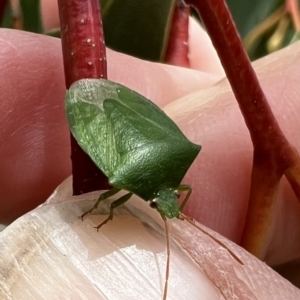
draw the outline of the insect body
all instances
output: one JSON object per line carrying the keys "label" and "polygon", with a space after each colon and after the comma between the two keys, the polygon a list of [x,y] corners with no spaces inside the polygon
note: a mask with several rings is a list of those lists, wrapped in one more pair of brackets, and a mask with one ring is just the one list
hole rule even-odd
{"label": "insect body", "polygon": [[[201,146],[191,143],[183,134],[174,122],[160,109],[154,104],[142,96],[121,85],[102,79],[84,79],[74,83],[67,92],[66,103],[67,118],[73,135],[82,148],[105,174],[113,188],[101,195],[95,205],[80,217],[83,217],[98,206],[100,202],[112,196],[123,189],[129,192],[111,203],[109,216],[96,228],[98,229],[112,219],[114,208],[128,201],[134,193],[146,201],[150,201],[150,206],[155,207],[164,219],[167,238],[167,258],[166,275],[163,299],[167,299],[167,290],[170,258],[168,232],[166,218],[178,217],[187,221],[212,238],[223,247],[237,260],[241,262],[225,245],[206,232],[196,226],[192,220],[181,213],[191,193],[191,188],[187,185],[181,185],[182,179],[201,149]],[[178,204],[178,191],[186,191],[187,193],[181,205]]]}
{"label": "insect body", "polygon": [[[187,185],[181,185],[181,180],[200,151],[201,146],[191,143],[184,135],[177,126],[163,111],[150,101],[139,94],[119,84],[104,79],[84,79],[74,83],[67,92],[66,103],[67,118],[73,135],[83,149],[108,178],[110,185],[115,188],[102,194],[95,205],[87,212],[83,216],[98,206],[99,202],[108,198],[122,190],[129,192],[111,204],[109,217],[96,228],[99,228],[113,218],[113,209],[129,200],[134,193],[146,201],[150,201],[150,205],[156,208],[163,217],[171,218],[178,217],[182,208],[186,203],[191,193],[191,188]],[[181,205],[179,207],[177,195],[178,191],[188,191]]]}

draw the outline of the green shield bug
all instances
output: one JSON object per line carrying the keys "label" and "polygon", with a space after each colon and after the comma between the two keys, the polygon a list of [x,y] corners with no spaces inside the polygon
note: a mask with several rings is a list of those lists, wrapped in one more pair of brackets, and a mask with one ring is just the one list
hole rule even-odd
{"label": "green shield bug", "polygon": [[[121,190],[130,192],[112,204],[111,212],[105,223],[113,218],[113,208],[126,202],[134,193],[157,209],[160,214],[169,218],[179,217],[180,211],[186,203],[191,193],[191,188],[187,185],[181,185],[181,180],[200,151],[201,146],[191,143],[184,135],[173,121],[159,108],[149,100],[137,93],[119,84],[103,79],[84,79],[74,83],[67,92],[66,103],[67,118],[73,135],[83,149],[108,178],[110,184],[115,188],[103,194],[97,202],[107,199]],[[177,191],[187,191],[187,195],[179,207]]]}
{"label": "green shield bug", "polygon": [[[65,105],[71,132],[82,148],[109,179],[109,183],[113,188],[101,195],[95,205],[88,211],[81,216],[83,217],[99,205],[100,201],[107,199],[122,190],[129,191],[125,195],[116,200],[111,204],[109,216],[96,229],[113,219],[113,209],[127,201],[134,193],[144,200],[150,202],[150,206],[156,208],[163,218],[177,218],[182,216],[181,211],[186,203],[192,191],[189,185],[181,185],[182,179],[202,147],[189,141],[176,125],[162,110],[149,100],[137,93],[119,84],[103,79],[83,79],[74,83],[67,92]],[[165,221],[167,237],[168,256],[164,297],[166,299],[169,259],[169,252],[168,229]],[[178,193],[182,191],[187,191],[186,195],[180,206],[178,202]]]}

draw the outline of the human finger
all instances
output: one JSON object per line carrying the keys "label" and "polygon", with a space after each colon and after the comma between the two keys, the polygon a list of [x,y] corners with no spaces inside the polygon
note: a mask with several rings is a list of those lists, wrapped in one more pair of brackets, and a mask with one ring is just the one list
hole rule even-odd
{"label": "human finger", "polygon": [[[8,290],[12,298],[19,298],[25,291],[37,300],[40,294],[52,298],[119,299],[161,299],[164,290],[166,262],[167,258],[165,234],[162,220],[156,210],[151,209],[146,202],[136,197],[122,208],[116,209],[114,219],[97,232],[93,227],[98,225],[105,217],[109,204],[101,202],[99,210],[82,221],[77,217],[94,203],[87,199],[94,199],[100,196],[93,193],[71,198],[71,180],[66,180],[55,192],[47,204],[25,215],[5,229],[0,235],[4,246],[0,250],[0,278],[0,293],[6,298]],[[235,258],[223,247],[187,221],[168,220],[171,243],[170,256],[170,264],[167,299],[254,299],[267,300],[271,298],[282,299],[297,299],[300,295],[299,290],[260,261],[238,246],[199,224],[195,224],[205,230],[223,243],[238,257],[240,261]],[[24,276],[17,276],[21,272]]]}
{"label": "human finger", "polygon": [[[0,179],[2,184],[1,195],[0,222],[8,223],[44,201],[58,184],[71,173],[70,159],[69,133],[65,118],[63,103],[65,91],[61,45],[59,39],[13,30],[1,29],[0,34],[1,52],[0,57],[1,65],[0,74],[1,100],[0,104],[2,112],[0,134],[0,158],[1,166]],[[147,62],[108,50],[108,75],[110,79],[116,81],[134,89],[148,97],[161,106],[197,88],[208,86],[216,82],[220,77],[191,70]],[[183,79],[188,82],[182,84]]]}

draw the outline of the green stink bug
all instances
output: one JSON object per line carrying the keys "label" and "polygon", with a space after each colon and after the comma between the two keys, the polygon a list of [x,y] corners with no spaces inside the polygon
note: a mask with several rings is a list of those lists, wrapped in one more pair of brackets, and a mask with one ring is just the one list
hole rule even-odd
{"label": "green stink bug", "polygon": [[[101,224],[96,227],[98,229],[112,219],[114,208],[125,203],[134,193],[146,201],[150,201],[150,206],[156,208],[164,220],[167,239],[167,257],[166,274],[163,299],[167,298],[167,293],[170,257],[168,230],[166,219],[177,217],[186,218],[181,212],[191,193],[191,188],[187,185],[181,185],[182,178],[200,151],[201,146],[191,143],[184,135],[177,126],[163,111],[150,101],[137,93],[119,84],[104,79],[84,79],[74,83],[68,91],[65,104],[71,132],[82,148],[105,174],[113,188],[101,195],[93,207],[82,215],[82,218],[98,206],[100,202],[123,190],[129,191],[125,195],[111,203],[109,216]],[[187,191],[185,198],[179,207],[177,191]]]}
{"label": "green stink bug", "polygon": [[[129,191],[125,195],[113,202],[107,219],[96,228],[99,228],[113,218],[113,209],[129,200],[134,193],[146,201],[150,201],[150,205],[156,208],[163,217],[172,218],[179,216],[191,193],[191,188],[187,185],[181,185],[182,178],[200,151],[201,146],[191,143],[184,135],[173,121],[159,108],[149,100],[137,93],[119,84],[103,79],[83,79],[74,83],[67,92],[66,103],[67,118],[73,135],[83,149],[108,178],[113,189],[102,194],[93,208],[87,212],[83,216],[98,206],[99,202],[108,198],[122,190]],[[181,205],[178,204],[178,191],[188,191]]]}

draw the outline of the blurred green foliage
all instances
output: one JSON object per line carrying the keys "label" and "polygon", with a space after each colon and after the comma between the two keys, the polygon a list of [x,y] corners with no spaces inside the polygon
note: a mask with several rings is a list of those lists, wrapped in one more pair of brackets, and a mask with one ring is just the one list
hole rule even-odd
{"label": "blurred green foliage", "polygon": [[[168,39],[173,11],[177,0],[101,0],[105,36],[108,47],[118,51],[144,59],[155,61],[163,61]],[[226,0],[231,11],[239,32],[245,43],[246,48],[251,59],[253,60],[284,47],[290,43],[299,39],[299,33],[295,32],[289,13],[277,15],[279,10],[284,8],[285,0]],[[40,0],[20,0],[20,8],[19,17],[22,16],[22,25],[24,30],[39,33],[43,33],[42,23],[40,17]],[[12,10],[7,6],[1,23],[1,27],[11,27],[13,23],[12,20]],[[46,33],[53,36],[60,36],[56,28]],[[13,16],[16,17],[15,11]]]}
{"label": "blurred green foliage", "polygon": [[152,61],[163,61],[167,43],[171,20],[176,0],[152,0],[148,1],[144,0],[101,0],[102,7],[104,30],[106,43],[109,47],[115,50],[138,57]]}
{"label": "blurred green foliage", "polygon": [[12,15],[10,4],[6,5],[3,15],[2,21],[1,19],[0,22],[0,27],[5,28],[11,28],[12,26],[12,19],[11,15]]}
{"label": "blurred green foliage", "polygon": [[23,26],[24,30],[37,33],[42,33],[43,31],[42,25],[41,23],[40,4],[40,0],[20,0],[20,8],[22,13],[23,19]]}
{"label": "blurred green foliage", "polygon": [[253,60],[285,47],[291,43],[296,33],[289,15],[288,14],[282,15],[275,23],[274,21],[276,12],[281,8],[284,10],[285,0],[226,0],[235,21],[238,30],[245,43],[247,51],[251,59]]}
{"label": "blurred green foliage", "polygon": [[283,4],[283,0],[226,0],[234,19],[239,32],[242,38],[243,38],[255,27],[261,22],[267,18],[273,11]]}

